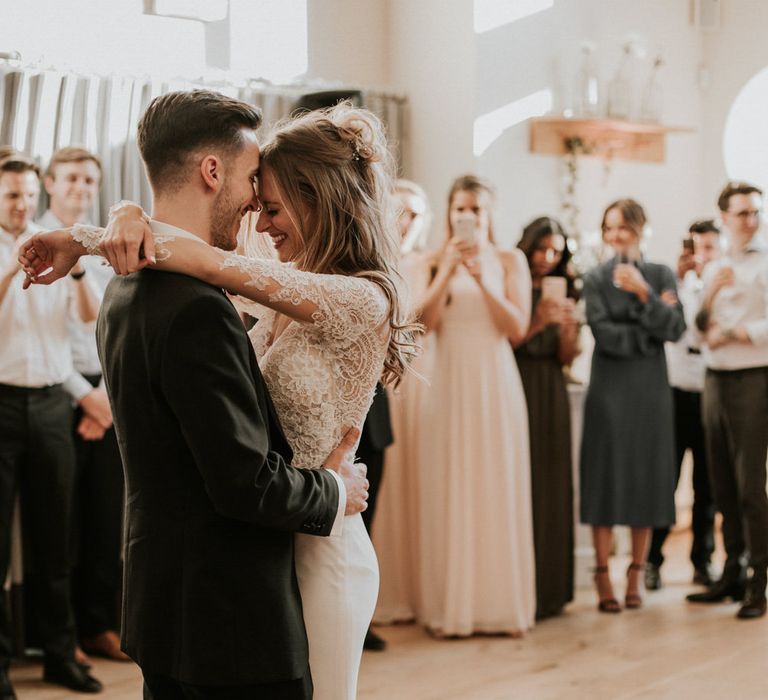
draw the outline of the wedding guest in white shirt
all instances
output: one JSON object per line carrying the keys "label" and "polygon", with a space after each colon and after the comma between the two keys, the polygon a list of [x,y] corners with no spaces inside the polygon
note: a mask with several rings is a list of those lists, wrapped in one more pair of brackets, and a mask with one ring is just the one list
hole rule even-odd
{"label": "wedding guest in white shirt", "polygon": [[[766,458],[768,454],[768,249],[759,232],[763,192],[752,184],[736,182],[727,184],[717,201],[728,236],[728,250],[721,259],[710,264],[704,274],[704,298],[696,324],[705,335],[704,355],[707,366],[703,399],[703,415],[715,502],[723,517],[723,536],[727,557],[722,577],[705,592],[687,596],[690,602],[714,603],[730,598],[744,601],[736,616],[743,619],[762,617],[766,611],[766,571],[768,567],[768,497],[766,493]],[[745,585],[744,559],[748,554],[750,573]]]}
{"label": "wedding guest in white shirt", "polygon": [[[123,491],[123,472],[109,401],[103,382],[95,337],[95,323],[83,323],[73,317],[69,327],[75,372],[63,385],[77,405],[73,431],[77,462],[74,508],[75,567],[72,574],[73,603],[80,642],[86,652],[121,661],[130,660],[120,649],[117,611],[121,588],[121,539]],[[49,207],[38,223],[43,229],[58,229],[81,223],[95,223],[91,220],[102,177],[101,163],[96,155],[80,147],[68,146],[53,153],[43,182],[49,199]],[[113,275],[112,268],[87,255],[82,259],[83,273],[99,300]]]}
{"label": "wedding guest in white shirt", "polygon": [[[24,275],[17,261],[19,246],[26,236],[40,229],[30,222],[37,205],[40,188],[37,164],[20,154],[10,154],[0,162],[0,339],[0,461],[0,582],[5,580],[9,565],[12,514],[17,490],[21,501],[22,525],[30,556],[24,587],[36,601],[32,609],[44,652],[44,680],[82,692],[98,692],[102,685],[75,662],[75,626],[70,600],[70,540],[71,504],[75,465],[74,450],[71,436],[72,406],[62,384],[73,372],[71,348],[68,333],[68,319],[75,310],[84,323],[96,319],[96,300],[81,277],[75,276],[64,285],[22,290]],[[7,675],[12,650],[7,609],[0,604],[0,695],[5,699],[15,697]]]}
{"label": "wedding guest in white shirt", "polygon": [[[666,344],[668,375],[673,392],[676,456],[678,475],[685,453],[690,449],[692,456],[694,501],[692,511],[693,541],[690,556],[694,569],[693,583],[711,585],[710,562],[714,546],[714,505],[712,500],[706,456],[704,429],[701,417],[701,402],[706,366],[701,350],[700,338],[695,328],[695,318],[701,304],[703,291],[702,274],[706,265],[720,256],[721,248],[720,231],[713,219],[692,223],[677,264],[678,296],[682,304],[686,323],[686,330],[678,342]],[[662,549],[669,532],[669,526],[653,529],[645,575],[645,587],[651,591],[661,588],[660,568],[664,560]]]}

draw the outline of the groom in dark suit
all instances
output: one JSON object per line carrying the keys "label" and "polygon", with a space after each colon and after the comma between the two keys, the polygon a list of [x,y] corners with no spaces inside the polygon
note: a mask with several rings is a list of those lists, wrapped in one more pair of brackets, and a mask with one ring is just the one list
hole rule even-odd
{"label": "groom in dark suit", "polygon": [[[301,603],[293,563],[293,533],[335,536],[345,514],[364,511],[367,485],[364,467],[350,463],[357,432],[352,430],[324,464],[330,469],[303,470],[290,467],[291,456],[238,314],[221,290],[184,275],[144,270],[113,280],[106,291],[97,330],[99,351],[111,400],[126,478],[125,581],[122,648],[141,666],[145,679],[145,698],[305,699],[312,695]],[[233,249],[242,215],[259,207],[254,185],[260,159],[256,135],[261,116],[256,108],[212,92],[198,91],[163,95],[150,104],[139,125],[139,145],[154,194],[153,228],[158,232],[197,237],[220,248]]]}

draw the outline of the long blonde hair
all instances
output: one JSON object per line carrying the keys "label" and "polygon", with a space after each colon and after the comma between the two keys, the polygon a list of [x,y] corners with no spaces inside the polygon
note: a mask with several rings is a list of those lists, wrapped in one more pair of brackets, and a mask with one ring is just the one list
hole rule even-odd
{"label": "long blonde hair", "polygon": [[370,279],[381,287],[389,303],[389,342],[384,364],[383,383],[398,385],[409,359],[417,350],[412,338],[421,327],[406,316],[407,303],[401,297],[401,281],[397,271],[396,221],[397,211],[393,191],[393,160],[387,146],[382,123],[371,112],[342,103],[334,107],[306,113],[278,124],[262,151],[262,160],[273,172],[285,206],[302,236],[304,248],[294,261],[299,269],[317,273],[350,275]]}

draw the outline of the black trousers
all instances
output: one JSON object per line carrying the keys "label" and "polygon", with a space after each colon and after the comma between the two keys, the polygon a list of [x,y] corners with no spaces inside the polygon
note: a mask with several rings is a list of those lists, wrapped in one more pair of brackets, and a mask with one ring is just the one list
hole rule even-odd
{"label": "black trousers", "polygon": [[768,455],[768,366],[743,370],[725,371],[708,370],[705,381],[703,414],[707,441],[708,458],[715,502],[723,517],[722,529],[726,556],[726,572],[739,568],[746,553],[753,569],[765,571],[768,566],[768,497],[766,493],[766,459]]}
{"label": "black trousers", "polygon": [[373,521],[375,514],[378,493],[380,488],[383,471],[384,459],[384,450],[379,450],[364,448],[358,448],[357,456],[367,467],[367,478],[369,482],[368,497],[368,506],[362,514],[362,518],[367,531],[371,535]]}
{"label": "black trousers", "polygon": [[[107,431],[102,439],[97,441],[84,441],[76,432],[83,413],[77,409],[74,422],[74,440],[77,464],[74,498],[75,567],[72,575],[73,601],[79,637],[89,637],[119,626],[119,601],[121,590],[121,560],[124,483],[122,464],[114,428]],[[100,376],[85,376],[94,387],[98,385]]]}
{"label": "black trousers", "polygon": [[[9,567],[12,515],[15,496],[19,492],[25,545],[25,576],[24,587],[37,602],[32,609],[32,623],[38,631],[46,657],[62,659],[73,659],[75,643],[75,627],[70,598],[71,543],[70,539],[71,507],[75,465],[74,449],[71,437],[72,410],[69,397],[60,386],[38,389],[30,389],[0,385],[0,581],[5,581]],[[12,653],[9,616],[5,606],[0,605],[0,668],[7,667]]]}
{"label": "black trousers", "polygon": [[[676,453],[678,473],[678,480],[684,455],[689,448],[693,458],[693,479],[694,501],[692,511],[693,542],[690,557],[695,568],[704,568],[709,562],[714,549],[714,525],[715,509],[712,497],[706,451],[705,433],[702,418],[701,393],[684,391],[673,387]],[[664,560],[662,548],[670,530],[669,526],[653,530],[648,557],[648,561],[660,567]]]}
{"label": "black trousers", "polygon": [[309,671],[300,679],[276,683],[242,686],[202,686],[183,683],[169,677],[155,674],[144,671],[144,685],[143,696],[144,700],[312,700],[313,688]]}

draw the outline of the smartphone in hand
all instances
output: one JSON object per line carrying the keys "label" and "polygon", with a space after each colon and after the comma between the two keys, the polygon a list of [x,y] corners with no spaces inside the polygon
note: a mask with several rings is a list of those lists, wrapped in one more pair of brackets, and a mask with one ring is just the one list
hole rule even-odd
{"label": "smartphone in hand", "polygon": [[541,286],[542,294],[542,299],[552,299],[558,302],[564,302],[567,296],[567,282],[565,278],[560,276],[546,276],[542,278]]}
{"label": "smartphone in hand", "polygon": [[452,222],[453,232],[454,236],[467,243],[472,244],[476,244],[476,228],[477,222],[476,217],[472,215],[466,216],[461,216],[461,215],[454,218]]}

